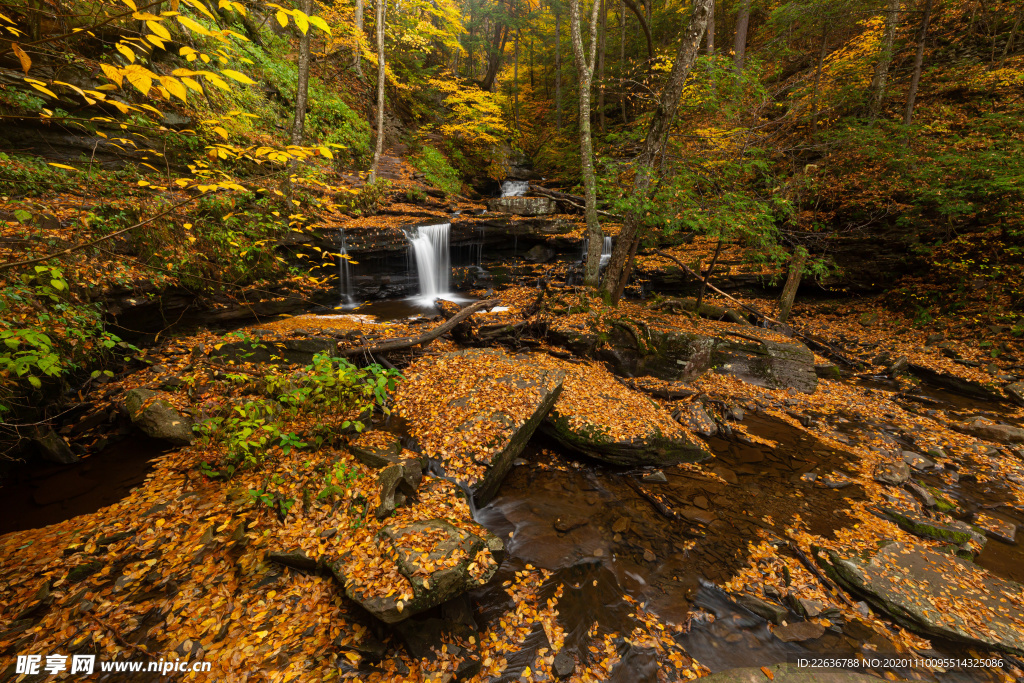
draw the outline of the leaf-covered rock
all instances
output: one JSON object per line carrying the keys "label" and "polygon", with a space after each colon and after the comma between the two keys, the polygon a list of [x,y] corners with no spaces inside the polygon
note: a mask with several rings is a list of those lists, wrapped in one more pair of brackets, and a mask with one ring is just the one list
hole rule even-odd
{"label": "leaf-covered rock", "polygon": [[158,392],[138,387],[126,393],[125,405],[133,424],[148,436],[164,440],[176,445],[189,445],[194,437],[192,429],[193,419],[181,414]]}

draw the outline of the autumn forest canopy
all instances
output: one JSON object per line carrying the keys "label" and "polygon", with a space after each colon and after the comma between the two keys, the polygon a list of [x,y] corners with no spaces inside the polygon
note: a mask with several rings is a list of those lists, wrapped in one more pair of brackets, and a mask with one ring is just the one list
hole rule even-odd
{"label": "autumn forest canopy", "polygon": [[153,680],[116,662],[180,662],[185,680],[553,681],[804,680],[805,661],[829,656],[821,682],[1024,680],[1024,553],[1015,533],[1024,520],[1024,2],[998,0],[280,0],[0,0],[0,681],[74,680],[81,673],[124,671],[122,680]]}

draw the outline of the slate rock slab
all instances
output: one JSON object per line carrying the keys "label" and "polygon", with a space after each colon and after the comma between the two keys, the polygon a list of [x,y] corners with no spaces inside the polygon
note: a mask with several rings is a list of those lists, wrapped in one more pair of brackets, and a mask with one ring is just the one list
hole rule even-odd
{"label": "slate rock slab", "polygon": [[997,649],[1019,655],[1024,654],[1024,586],[998,577],[965,560],[905,543],[891,543],[869,557],[842,556],[831,550],[829,555],[835,577],[847,588],[865,596],[871,604],[908,628],[917,632]]}
{"label": "slate rock slab", "polygon": [[150,437],[164,440],[176,445],[182,446],[190,444],[194,438],[192,418],[181,414],[165,399],[157,392],[147,389],[139,388],[128,391],[125,398],[125,406],[134,425]]}

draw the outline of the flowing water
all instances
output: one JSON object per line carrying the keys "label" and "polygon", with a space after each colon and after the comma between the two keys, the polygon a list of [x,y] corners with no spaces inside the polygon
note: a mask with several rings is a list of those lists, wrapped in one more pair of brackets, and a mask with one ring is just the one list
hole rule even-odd
{"label": "flowing water", "polygon": [[501,182],[501,197],[511,197],[524,196],[529,190],[529,181],[507,179]]}
{"label": "flowing water", "polygon": [[343,308],[351,308],[357,305],[353,295],[347,244],[345,232],[342,228],[339,232],[339,285],[341,302]]}
{"label": "flowing water", "polygon": [[[607,235],[603,237],[600,264],[603,268],[609,262],[612,254],[613,244],[613,238]],[[589,247],[589,239],[583,239],[582,259],[584,263],[586,260]]]}
{"label": "flowing water", "polygon": [[417,272],[420,290],[419,299],[430,304],[437,298],[451,298],[450,283],[451,272],[449,239],[450,235],[450,223],[417,227],[414,232],[406,233]]}

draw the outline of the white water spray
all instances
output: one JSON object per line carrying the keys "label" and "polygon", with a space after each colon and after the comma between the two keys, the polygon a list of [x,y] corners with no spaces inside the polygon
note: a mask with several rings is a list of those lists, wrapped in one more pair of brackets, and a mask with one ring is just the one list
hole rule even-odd
{"label": "white water spray", "polygon": [[450,223],[418,227],[414,233],[406,232],[417,271],[420,289],[420,298],[432,304],[435,298],[450,298],[450,258],[449,247]]}

